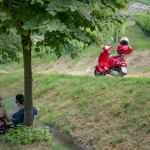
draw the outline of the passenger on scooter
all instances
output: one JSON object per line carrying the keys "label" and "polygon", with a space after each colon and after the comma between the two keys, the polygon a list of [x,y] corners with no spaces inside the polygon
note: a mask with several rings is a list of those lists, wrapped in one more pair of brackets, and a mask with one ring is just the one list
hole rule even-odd
{"label": "passenger on scooter", "polygon": [[110,55],[109,58],[109,59],[115,57],[120,57],[125,55],[126,54],[130,54],[132,50],[131,46],[129,45],[129,41],[127,37],[123,37],[122,39],[121,37],[120,44],[117,48],[117,54]]}

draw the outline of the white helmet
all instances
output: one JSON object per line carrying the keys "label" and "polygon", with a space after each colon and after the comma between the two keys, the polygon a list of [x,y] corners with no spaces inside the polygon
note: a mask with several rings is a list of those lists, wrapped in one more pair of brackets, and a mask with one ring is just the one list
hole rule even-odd
{"label": "white helmet", "polygon": [[128,45],[129,43],[129,41],[127,37],[122,37],[120,41],[120,44],[123,45]]}

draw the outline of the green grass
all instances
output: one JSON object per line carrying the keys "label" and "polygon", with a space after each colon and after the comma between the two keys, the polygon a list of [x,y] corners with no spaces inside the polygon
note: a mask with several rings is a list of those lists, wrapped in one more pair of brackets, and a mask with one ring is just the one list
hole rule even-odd
{"label": "green grass", "polygon": [[[37,74],[33,74],[33,91],[34,105],[40,108],[40,112],[36,118],[44,123],[57,129],[61,129],[67,132],[71,133],[72,136],[77,138],[86,144],[93,144],[96,149],[102,149],[108,146],[109,148],[112,146],[111,141],[113,141],[113,145],[117,146],[118,142],[122,140],[120,144],[125,142],[130,143],[136,147],[140,149],[142,148],[141,144],[142,144],[149,133],[149,129],[150,121],[149,117],[150,111],[149,106],[150,108],[150,95],[149,91],[150,87],[150,82],[149,78],[125,78],[105,77],[101,77],[97,78],[88,76],[81,76],[61,75],[55,74],[51,75]],[[2,88],[0,92],[0,96],[4,98],[8,98],[13,97],[17,94],[23,91],[23,87],[17,86],[20,92],[14,89],[18,82],[16,79],[16,74],[0,74],[2,78],[1,83]],[[7,93],[10,77],[11,79],[11,90]],[[20,80],[20,85],[23,85],[23,79]],[[145,143],[145,145],[150,148],[148,143]],[[123,143],[122,147],[123,149],[125,145]],[[22,77],[21,73],[18,76]]]}
{"label": "green grass", "polygon": [[150,38],[149,38],[145,35],[143,33],[141,29],[135,24],[133,25],[131,25],[126,27],[126,31],[125,36],[128,37],[129,41],[129,43],[131,46],[134,52],[134,50],[139,50],[141,51],[142,50],[146,50],[150,48]]}

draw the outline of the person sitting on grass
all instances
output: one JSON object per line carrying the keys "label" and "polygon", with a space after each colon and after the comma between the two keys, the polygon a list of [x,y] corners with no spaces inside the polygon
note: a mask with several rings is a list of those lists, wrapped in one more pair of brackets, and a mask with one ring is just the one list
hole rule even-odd
{"label": "person sitting on grass", "polygon": [[[23,94],[19,94],[17,95],[16,96],[16,104],[20,107],[19,111],[14,111],[12,117],[11,121],[12,121],[14,125],[21,123],[23,123],[24,119],[24,95]],[[39,110],[37,107],[33,106],[33,119],[34,121],[34,116],[38,114]]]}
{"label": "person sitting on grass", "polygon": [[5,120],[6,118],[7,122],[9,122],[11,121],[11,117],[12,115],[9,117],[7,114],[6,110],[3,108],[2,107],[2,98],[0,98],[0,135],[1,133],[5,133],[5,132],[8,128],[7,124]]}

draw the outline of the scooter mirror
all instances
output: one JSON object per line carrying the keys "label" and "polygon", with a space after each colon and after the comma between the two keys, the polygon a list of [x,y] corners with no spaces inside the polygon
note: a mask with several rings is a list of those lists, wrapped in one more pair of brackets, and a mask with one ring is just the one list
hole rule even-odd
{"label": "scooter mirror", "polygon": [[114,41],[114,38],[111,38],[111,41]]}

